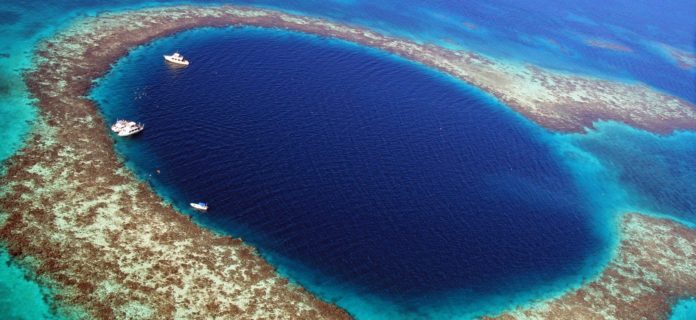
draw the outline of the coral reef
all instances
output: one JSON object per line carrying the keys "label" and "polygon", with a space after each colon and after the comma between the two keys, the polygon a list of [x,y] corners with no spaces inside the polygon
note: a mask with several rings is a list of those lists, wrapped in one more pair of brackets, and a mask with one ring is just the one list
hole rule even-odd
{"label": "coral reef", "polygon": [[621,52],[633,52],[633,49],[625,45],[618,43],[606,40],[598,39],[588,39],[584,41],[586,45],[594,47]]}
{"label": "coral reef", "polygon": [[683,69],[688,70],[696,68],[696,54],[683,50],[674,47],[666,44],[658,43],[657,42],[656,47],[667,55],[678,67]]}

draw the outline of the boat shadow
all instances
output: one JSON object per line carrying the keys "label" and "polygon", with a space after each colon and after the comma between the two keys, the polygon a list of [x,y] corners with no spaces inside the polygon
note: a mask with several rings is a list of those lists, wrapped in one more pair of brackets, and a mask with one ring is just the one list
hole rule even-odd
{"label": "boat shadow", "polygon": [[170,76],[174,76],[174,77],[178,76],[184,72],[184,70],[189,66],[170,63],[165,61],[164,63]]}

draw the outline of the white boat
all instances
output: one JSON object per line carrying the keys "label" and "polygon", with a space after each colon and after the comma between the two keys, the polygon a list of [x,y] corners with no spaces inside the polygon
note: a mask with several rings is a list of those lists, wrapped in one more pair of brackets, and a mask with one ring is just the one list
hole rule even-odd
{"label": "white boat", "polygon": [[116,120],[118,121],[111,126],[111,130],[116,133],[119,133],[121,130],[125,128],[128,123],[128,121],[126,120]]}
{"label": "white boat", "polygon": [[207,203],[201,202],[197,203],[190,203],[190,206],[197,210],[203,211],[207,211],[208,207]]}
{"label": "white boat", "polygon": [[165,55],[163,56],[166,61],[176,64],[181,65],[189,65],[189,61],[184,59],[184,57],[177,52],[173,53],[175,54],[169,55]]}
{"label": "white boat", "polygon": [[124,137],[126,136],[130,136],[138,133],[144,130],[144,124],[138,123],[132,121],[128,121],[123,128],[118,131],[118,136]]}

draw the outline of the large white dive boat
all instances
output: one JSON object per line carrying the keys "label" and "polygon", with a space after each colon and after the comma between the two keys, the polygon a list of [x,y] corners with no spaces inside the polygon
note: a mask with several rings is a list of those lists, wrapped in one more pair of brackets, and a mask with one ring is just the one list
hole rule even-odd
{"label": "large white dive boat", "polygon": [[131,121],[123,120],[119,120],[111,127],[112,131],[116,132],[118,135],[123,137],[133,135],[138,133],[144,130],[144,124],[138,123]]}
{"label": "large white dive boat", "polygon": [[175,54],[169,55],[165,55],[163,56],[166,61],[176,64],[181,65],[189,65],[189,61],[184,59],[184,57],[177,52],[173,53]]}

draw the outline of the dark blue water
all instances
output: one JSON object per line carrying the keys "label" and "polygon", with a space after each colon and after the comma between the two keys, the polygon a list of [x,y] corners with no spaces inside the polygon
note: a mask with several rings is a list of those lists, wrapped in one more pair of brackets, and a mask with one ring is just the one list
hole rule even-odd
{"label": "dark blue water", "polygon": [[[269,255],[280,256],[329,280],[401,305],[432,303],[432,298],[456,292],[474,300],[504,293],[523,292],[581,272],[587,259],[602,245],[591,230],[583,199],[569,174],[539,136],[542,131],[477,92],[435,72],[387,54],[338,41],[276,31],[247,29],[194,31],[141,48],[119,64],[94,93],[109,120],[125,117],[144,122],[148,129],[138,138],[118,142],[117,147],[154,184],[170,187],[169,194],[181,207],[192,201],[209,201],[211,208],[204,222],[248,239]],[[193,64],[185,69],[171,69],[162,63],[160,53],[182,48]]]}

